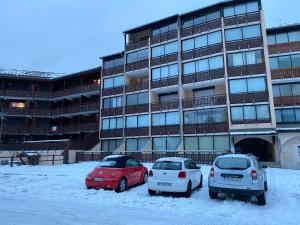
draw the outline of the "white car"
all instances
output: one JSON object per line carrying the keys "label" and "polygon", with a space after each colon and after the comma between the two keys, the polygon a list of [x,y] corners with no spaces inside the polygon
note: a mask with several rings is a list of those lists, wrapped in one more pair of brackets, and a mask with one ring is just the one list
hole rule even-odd
{"label": "white car", "polygon": [[157,160],[154,164],[152,168],[149,172],[148,179],[148,191],[150,195],[154,195],[157,192],[174,192],[183,193],[185,197],[190,197],[193,189],[197,187],[201,188],[202,186],[203,179],[200,166],[199,168],[194,161],[188,158],[170,157],[165,157]]}

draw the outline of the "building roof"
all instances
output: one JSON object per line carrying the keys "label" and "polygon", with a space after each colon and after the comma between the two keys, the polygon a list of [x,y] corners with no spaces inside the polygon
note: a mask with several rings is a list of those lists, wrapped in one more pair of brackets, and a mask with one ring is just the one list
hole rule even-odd
{"label": "building roof", "polygon": [[270,34],[281,32],[292,31],[296,30],[300,30],[300,23],[296,23],[292,24],[288,24],[274,27],[268,28],[267,29],[267,33]]}

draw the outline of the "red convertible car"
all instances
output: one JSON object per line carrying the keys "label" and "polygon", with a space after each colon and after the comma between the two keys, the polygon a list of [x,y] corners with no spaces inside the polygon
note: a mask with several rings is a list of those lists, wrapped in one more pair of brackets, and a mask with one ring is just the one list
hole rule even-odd
{"label": "red convertible car", "polygon": [[91,173],[87,175],[85,182],[88,189],[93,188],[97,189],[101,188],[106,189],[112,189],[118,192],[122,192],[126,190],[130,186],[141,183],[146,183],[148,179],[148,171],[146,167],[145,167],[132,157],[128,156],[116,155],[112,155],[105,158],[101,162]]}

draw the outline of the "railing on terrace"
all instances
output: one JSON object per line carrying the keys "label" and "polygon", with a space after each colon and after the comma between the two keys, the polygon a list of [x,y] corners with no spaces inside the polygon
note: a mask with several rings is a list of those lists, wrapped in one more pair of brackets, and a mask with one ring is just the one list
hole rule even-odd
{"label": "railing on terrace", "polygon": [[269,52],[269,54],[278,54],[282,53],[295,52],[300,51],[300,41],[296,41],[298,42],[292,42],[277,44],[270,45],[268,46]]}
{"label": "railing on terrace", "polygon": [[223,133],[228,132],[229,127],[228,122],[210,122],[212,123],[194,124],[184,124],[183,131],[184,129],[184,134],[195,134],[200,133],[198,134],[209,133]]}
{"label": "railing on terrace", "polygon": [[222,53],[223,49],[223,45],[222,43],[218,43],[220,44],[210,45],[206,47],[198,48],[183,52],[181,54],[182,61],[190,59],[192,59],[206,56],[219,53]]}
{"label": "railing on terrace", "polygon": [[263,47],[263,41],[261,37],[257,38],[249,39],[247,39],[235,41],[230,42],[226,42],[226,50],[229,51],[245,49],[254,48]]}
{"label": "railing on terrace", "polygon": [[300,104],[300,97],[299,95],[297,96],[282,96],[274,97],[274,103],[275,107],[286,106],[299,106]]}
{"label": "railing on terrace", "polygon": [[182,100],[183,108],[188,108],[201,107],[212,106],[221,105],[225,105],[226,103],[226,95],[216,95],[212,96],[207,96],[199,98],[188,99],[184,99]]}
{"label": "railing on terrace", "polygon": [[149,110],[149,105],[148,103],[146,104],[141,104],[133,105],[125,106],[125,114],[130,114],[139,113],[148,112]]}
{"label": "railing on terrace", "polygon": [[147,68],[148,68],[149,64],[149,60],[148,59],[144,59],[146,60],[143,60],[131,63],[126,64],[126,72],[128,72],[142,69]]}
{"label": "railing on terrace", "polygon": [[147,80],[148,81],[144,81],[133,84],[129,84],[125,86],[125,89],[126,93],[131,92],[133,92],[145,90],[149,89],[149,81]]}
{"label": "railing on terrace", "polygon": [[229,26],[241,24],[254,22],[259,21],[260,21],[260,12],[252,12],[254,13],[249,13],[245,14],[232,16],[230,17],[226,17],[224,18],[224,22],[225,26]]}
{"label": "railing on terrace", "polygon": [[296,78],[300,78],[300,67],[294,67],[296,68],[281,69],[277,69],[271,70],[271,78],[274,79],[281,79]]}
{"label": "railing on terrace", "polygon": [[242,66],[232,67],[228,67],[228,74],[230,77],[239,76],[247,75],[262,74],[266,74],[266,67],[264,63],[260,63],[262,64],[257,64]]}
{"label": "railing on terrace", "polygon": [[180,125],[167,125],[163,126],[152,126],[151,129],[152,135],[164,135],[179,134],[180,132]]}
{"label": "railing on terrace", "polygon": [[216,20],[201,24],[186,28],[182,29],[181,32],[181,37],[184,37],[200,33],[207,32],[211,30],[212,30],[216,29],[221,28],[221,19],[218,19]]}
{"label": "railing on terrace", "polygon": [[141,48],[148,46],[149,41],[147,38],[146,40],[136,41],[138,42],[133,42],[126,44],[126,48],[125,46],[126,51],[130,51]]}
{"label": "railing on terrace", "polygon": [[234,94],[230,94],[230,102],[231,104],[246,103],[266,102],[270,101],[269,100],[269,96],[268,92],[256,92],[254,93],[246,93]]}
{"label": "railing on terrace", "polygon": [[158,88],[170,86],[174,85],[178,85],[179,79],[179,77],[177,76],[172,76],[174,77],[169,77],[157,80],[155,80],[151,81],[151,88]]}
{"label": "railing on terrace", "polygon": [[152,58],[151,61],[151,66],[155,66],[159,65],[173,62],[177,61],[178,57],[178,53],[177,52],[172,54],[162,56],[160,57]]}
{"label": "railing on terrace", "polygon": [[171,100],[173,101],[169,101],[157,103],[152,103],[151,106],[152,111],[156,111],[169,110],[178,109],[179,107],[179,100]]}
{"label": "railing on terrace", "polygon": [[155,44],[163,42],[174,39],[177,39],[177,30],[172,30],[174,31],[171,31],[157,35],[151,37],[151,43],[152,45]]}
{"label": "railing on terrace", "polygon": [[224,78],[225,71],[223,70],[225,69],[218,69],[216,70],[212,70],[204,72],[200,72],[191,74],[183,75],[182,78],[182,83],[184,84],[200,82],[213,80],[215,79],[219,79]]}

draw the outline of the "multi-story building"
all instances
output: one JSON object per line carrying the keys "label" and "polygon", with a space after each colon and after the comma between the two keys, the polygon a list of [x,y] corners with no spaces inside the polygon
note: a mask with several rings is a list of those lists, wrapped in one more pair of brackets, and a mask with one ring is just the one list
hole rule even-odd
{"label": "multi-story building", "polygon": [[[180,15],[176,15],[131,29],[124,32],[125,44],[124,51],[119,53],[103,57],[101,109],[100,131],[101,150],[113,152],[140,151],[144,153],[158,152],[169,152],[206,154],[210,152],[230,152],[253,153],[263,161],[276,162],[288,167],[282,160],[283,145],[281,138],[279,120],[277,133],[269,56],[268,52],[278,48],[273,46],[268,47],[267,34],[261,2],[257,0],[237,0],[223,2]],[[276,96],[275,100],[276,114],[283,113],[276,108],[280,105]],[[276,33],[278,29],[269,29],[268,33]],[[272,70],[272,78],[277,73]],[[278,54],[275,50],[271,54]],[[299,43],[292,45],[298,47]],[[291,98],[297,102],[297,98]]]}

